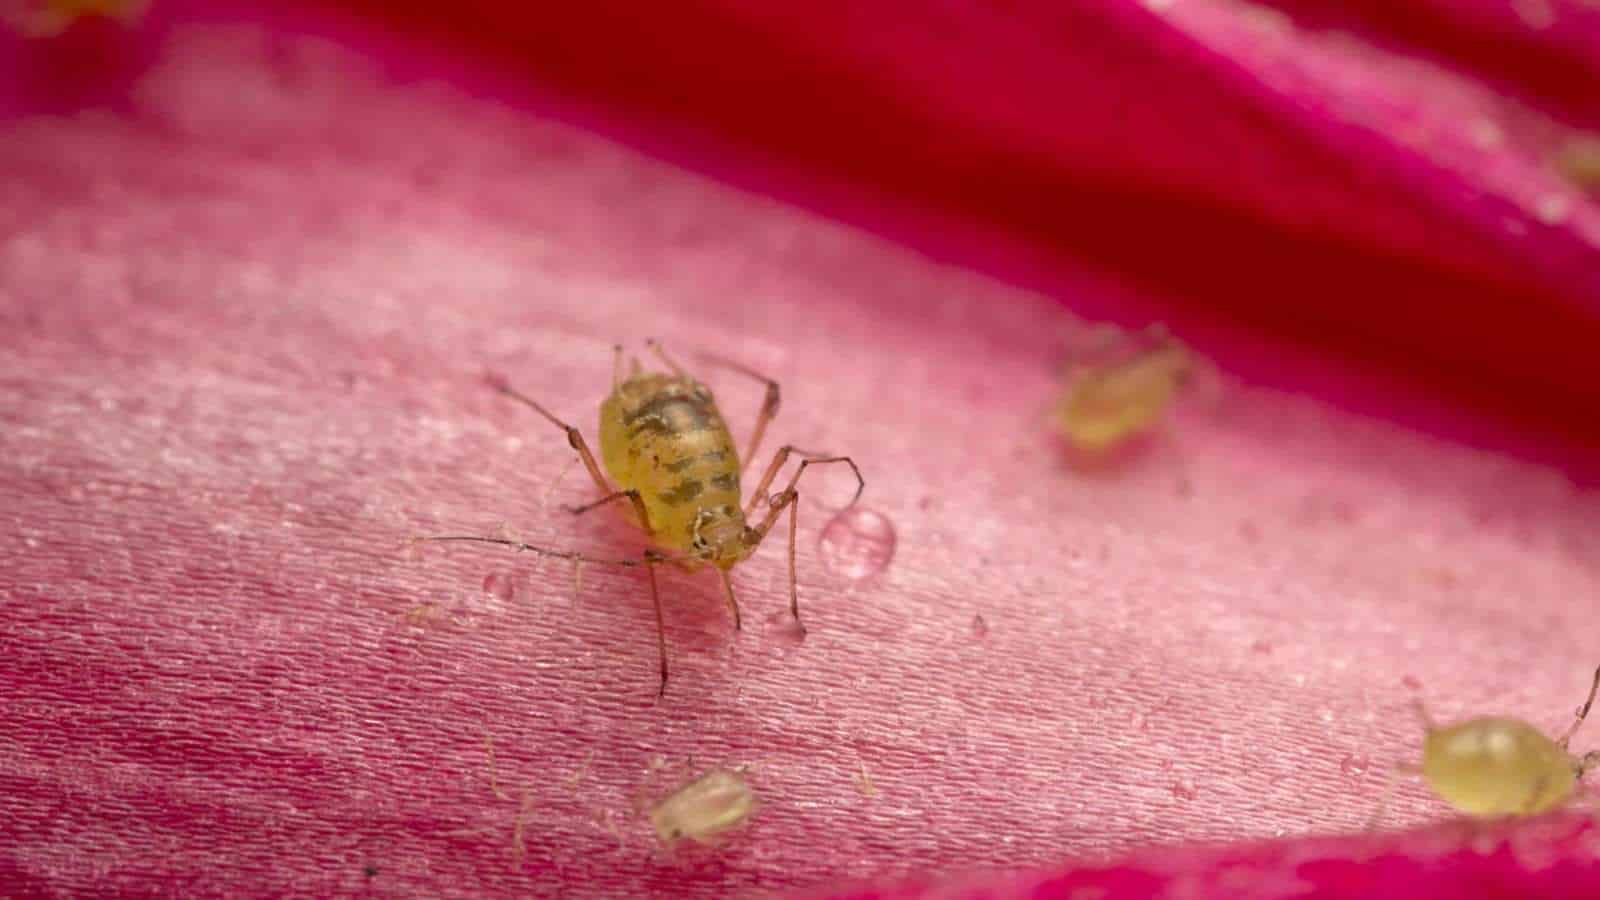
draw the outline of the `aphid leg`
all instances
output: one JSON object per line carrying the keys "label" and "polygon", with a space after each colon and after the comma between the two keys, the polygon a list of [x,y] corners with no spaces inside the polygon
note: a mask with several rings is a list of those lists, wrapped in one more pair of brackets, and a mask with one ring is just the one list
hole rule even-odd
{"label": "aphid leg", "polygon": [[797,515],[799,494],[791,490],[789,504],[788,566],[791,601],[791,613],[803,636],[806,628],[800,617],[798,603],[796,554],[797,534]]}
{"label": "aphid leg", "polygon": [[659,697],[664,697],[668,678],[667,650],[664,629],[664,616],[658,588],[655,566],[663,557],[652,551],[646,551],[644,558],[645,566],[647,570],[651,596],[658,628],[658,650],[660,677]]}
{"label": "aphid leg", "polygon": [[1376,831],[1385,816],[1397,783],[1400,777],[1408,775],[1416,775],[1421,773],[1421,769],[1413,763],[1399,762],[1388,768],[1385,774],[1384,782],[1377,806],[1365,826],[1366,831]]}
{"label": "aphid leg", "polygon": [[650,337],[646,342],[647,347],[655,354],[660,361],[672,371],[674,375],[681,377],[690,377],[686,371],[671,357],[667,353],[659,341]]}
{"label": "aphid leg", "polygon": [[490,375],[487,379],[491,387],[503,394],[528,406],[559,428],[566,432],[570,446],[578,453],[596,486],[603,495],[612,494],[614,490],[601,471],[593,455],[579,430],[556,417],[536,401],[513,388],[498,375]]}
{"label": "aphid leg", "polygon": [[710,354],[701,354],[701,357],[711,364],[726,368],[760,381],[765,384],[765,396],[745,453],[742,457],[742,466],[747,466],[759,449],[768,427],[775,418],[781,406],[781,392],[779,383],[771,378],[742,364],[726,358]]}
{"label": "aphid leg", "polygon": [[[850,466],[858,481],[858,489],[847,507],[854,504],[864,489],[864,481],[856,465],[850,457],[809,457],[803,460],[790,479],[785,489],[770,498],[768,511],[756,529],[756,536],[752,544],[752,549],[760,545],[775,524],[777,517],[787,509],[790,515],[788,548],[791,603],[791,614],[803,634],[805,629],[799,614],[796,558],[798,494],[795,486],[809,465],[842,462]],[[763,484],[758,496],[763,492],[772,475],[781,464],[781,459],[794,449],[786,446],[780,452],[763,480]]]}
{"label": "aphid leg", "polygon": [[481,536],[446,535],[442,536],[414,537],[412,542],[461,542],[484,543],[505,546],[520,552],[529,552],[545,557],[574,560],[579,563],[593,563],[626,567],[637,567],[644,564],[638,560],[597,558],[571,551],[560,551],[541,547],[510,539]]}
{"label": "aphid leg", "polygon": [[1597,691],[1600,691],[1600,669],[1597,669],[1588,695],[1583,705],[1577,710],[1575,720],[1564,734],[1557,741],[1558,746],[1564,750],[1566,749],[1570,740],[1585,720],[1595,702]]}
{"label": "aphid leg", "polygon": [[787,461],[791,454],[803,457],[802,463],[790,480],[789,489],[793,488],[802,473],[808,465],[836,462],[845,462],[850,466],[858,481],[858,488],[851,500],[844,508],[852,507],[859,498],[864,488],[864,481],[855,463],[848,457],[838,457],[808,452],[786,444],[775,454],[753,492],[746,516],[751,517],[758,505],[765,499],[770,504],[776,504],[779,494],[767,499],[766,492],[774,480],[777,473]]}
{"label": "aphid leg", "polygon": [[727,569],[717,568],[724,588],[726,598],[734,620],[736,630],[742,630],[742,620],[740,610],[731,581],[730,575]]}
{"label": "aphid leg", "polygon": [[1415,699],[1410,702],[1413,710],[1418,717],[1423,727],[1425,732],[1432,732],[1437,730],[1437,726],[1427,711],[1421,699]]}
{"label": "aphid leg", "polygon": [[1600,750],[1589,752],[1578,758],[1574,766],[1575,777],[1581,779],[1587,771],[1600,764]]}
{"label": "aphid leg", "polygon": [[633,489],[610,493],[598,500],[576,507],[563,507],[574,515],[581,515],[591,510],[625,498],[630,501],[640,526],[647,535],[653,534],[647,509],[639,492]]}

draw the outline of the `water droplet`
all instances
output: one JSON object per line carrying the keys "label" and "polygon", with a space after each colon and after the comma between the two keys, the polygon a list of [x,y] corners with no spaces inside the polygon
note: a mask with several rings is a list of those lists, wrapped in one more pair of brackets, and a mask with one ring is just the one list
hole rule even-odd
{"label": "water droplet", "polygon": [[1251,543],[1257,543],[1261,538],[1261,530],[1253,521],[1245,520],[1238,525],[1238,533],[1245,540]]}
{"label": "water droplet", "polygon": [[979,640],[983,640],[988,637],[990,629],[988,624],[981,613],[975,615],[972,621],[972,632],[974,637]]}
{"label": "water droplet", "polygon": [[771,628],[771,632],[777,639],[786,644],[795,645],[802,644],[806,638],[806,631],[800,622],[796,621],[789,610],[785,609],[774,613],[768,617],[768,623]]}
{"label": "water droplet", "polygon": [[492,573],[484,577],[482,584],[482,589],[484,593],[497,599],[503,603],[509,603],[515,596],[516,590],[515,581],[511,576],[498,573]]}
{"label": "water droplet", "polygon": [[864,579],[877,574],[885,569],[893,557],[896,546],[896,536],[892,524],[884,515],[860,506],[842,511],[829,522],[821,534],[819,546],[824,563],[833,572],[854,580]]}
{"label": "water droplet", "polygon": [[1271,654],[1274,649],[1273,645],[1269,642],[1265,640],[1257,640],[1251,644],[1251,650],[1255,653],[1263,655]]}
{"label": "water droplet", "polygon": [[1422,687],[1422,683],[1415,676],[1407,674],[1401,679],[1401,683],[1406,687],[1414,691],[1418,690]]}
{"label": "water droplet", "polygon": [[1172,792],[1174,796],[1182,800],[1192,800],[1196,798],[1198,793],[1196,788],[1193,783],[1185,779],[1174,782],[1171,787]]}
{"label": "water droplet", "polygon": [[1372,763],[1366,757],[1347,755],[1340,761],[1340,769],[1347,776],[1358,777],[1366,773]]}

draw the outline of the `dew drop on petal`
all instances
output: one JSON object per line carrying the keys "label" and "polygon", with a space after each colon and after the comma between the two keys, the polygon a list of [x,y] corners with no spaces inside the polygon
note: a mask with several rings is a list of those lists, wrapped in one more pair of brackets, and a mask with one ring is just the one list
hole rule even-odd
{"label": "dew drop on petal", "polygon": [[854,580],[861,580],[882,572],[892,559],[896,546],[896,535],[892,523],[882,514],[863,507],[853,507],[839,513],[825,527],[821,535],[819,545],[823,562],[830,571]]}
{"label": "dew drop on petal", "polygon": [[1347,776],[1358,777],[1366,773],[1371,764],[1367,758],[1353,755],[1347,755],[1340,761],[1340,770]]}
{"label": "dew drop on petal", "polygon": [[800,645],[806,640],[807,632],[800,621],[796,621],[788,609],[783,609],[768,616],[768,623],[771,627],[771,634],[782,643],[790,645]]}
{"label": "dew drop on petal", "polygon": [[1193,783],[1187,780],[1179,780],[1172,784],[1171,789],[1174,796],[1182,800],[1192,800],[1196,798],[1198,793]]}
{"label": "dew drop on petal", "polygon": [[515,597],[516,589],[514,579],[508,575],[497,573],[492,573],[484,577],[482,584],[482,589],[485,594],[493,597],[504,603],[508,603]]}

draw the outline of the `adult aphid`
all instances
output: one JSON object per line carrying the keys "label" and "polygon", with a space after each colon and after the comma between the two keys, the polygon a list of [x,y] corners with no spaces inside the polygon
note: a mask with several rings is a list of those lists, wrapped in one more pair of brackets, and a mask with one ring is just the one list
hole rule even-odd
{"label": "adult aphid", "polygon": [[[743,626],[729,571],[757,550],[786,508],[789,513],[788,553],[791,614],[800,625],[795,567],[799,478],[810,465],[841,462],[849,465],[859,484],[850,504],[855,504],[865,486],[859,470],[849,457],[812,454],[787,445],[777,450],[746,505],[741,494],[741,458],[711,392],[650,340],[650,348],[670,372],[645,372],[635,358],[624,375],[621,346],[615,348],[612,390],[600,407],[599,426],[604,475],[580,432],[501,380],[490,378],[491,387],[528,406],[565,432],[599,492],[598,500],[569,510],[576,515],[620,501],[625,516],[659,548],[647,550],[640,559],[600,559],[573,552],[551,550],[504,538],[476,536],[438,536],[421,540],[491,543],[573,561],[646,568],[658,627],[661,692],[665,691],[668,674],[663,615],[655,574],[656,565],[669,562],[691,572],[708,565],[718,571],[736,628]],[[766,383],[766,395],[743,460],[753,458],[781,402],[778,383],[740,364],[710,356],[709,361]],[[803,458],[782,491],[766,493],[791,454]]]}
{"label": "adult aphid", "polygon": [[1577,756],[1570,753],[1567,745],[1592,708],[1600,685],[1600,670],[1596,671],[1588,697],[1576,714],[1575,720],[1559,738],[1552,739],[1524,720],[1507,717],[1479,717],[1443,727],[1435,724],[1418,704],[1426,732],[1421,773],[1434,792],[1458,811],[1480,817],[1536,815],[1559,806],[1572,795],[1586,770],[1600,762],[1600,750]]}

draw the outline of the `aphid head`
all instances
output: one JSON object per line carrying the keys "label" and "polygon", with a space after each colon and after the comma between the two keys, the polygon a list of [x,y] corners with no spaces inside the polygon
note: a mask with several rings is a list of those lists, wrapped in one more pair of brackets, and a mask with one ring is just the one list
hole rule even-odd
{"label": "aphid head", "polygon": [[755,546],[755,532],[747,526],[743,512],[738,506],[720,505],[703,509],[698,513],[692,528],[692,547],[695,555],[724,569],[728,568],[747,557]]}

